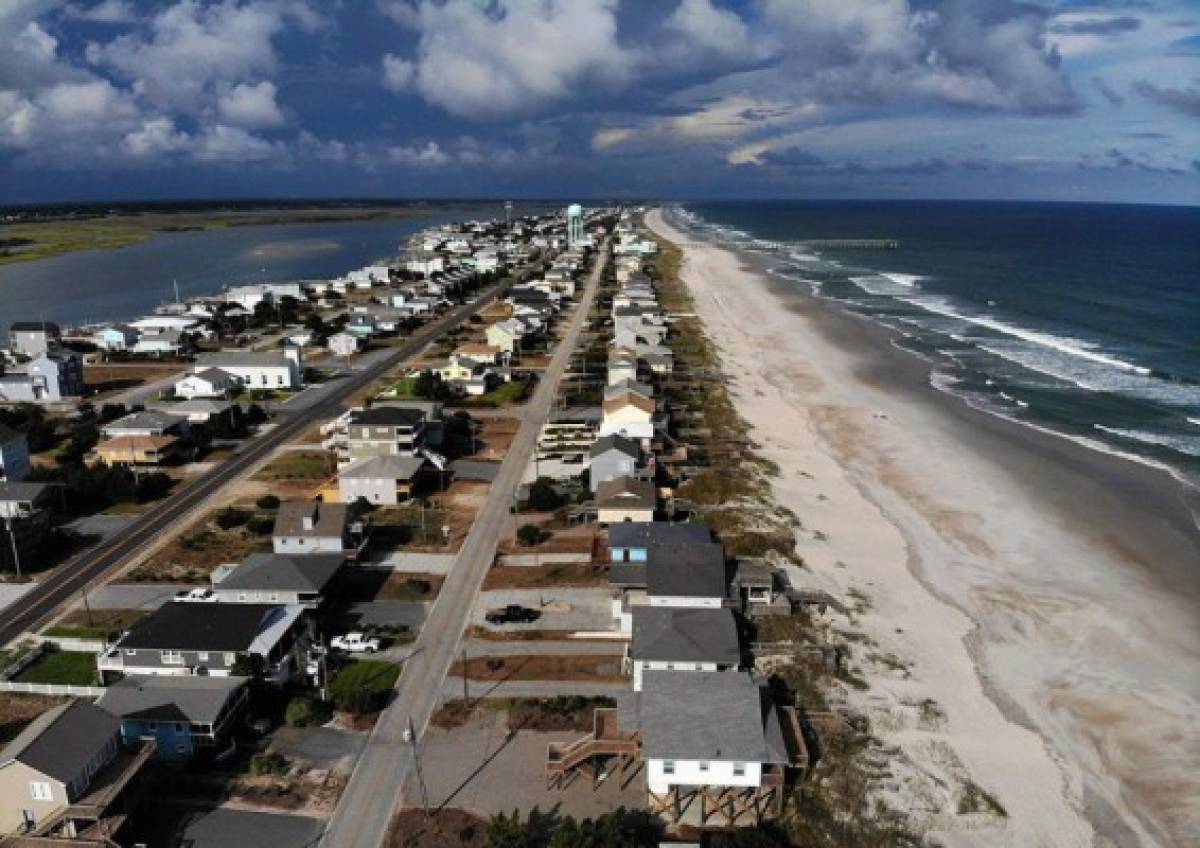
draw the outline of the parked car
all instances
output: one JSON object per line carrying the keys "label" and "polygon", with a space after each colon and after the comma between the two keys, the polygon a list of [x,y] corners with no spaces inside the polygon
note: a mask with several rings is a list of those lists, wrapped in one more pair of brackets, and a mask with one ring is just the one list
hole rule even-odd
{"label": "parked car", "polygon": [[528,623],[536,621],[541,617],[541,611],[516,604],[510,604],[504,607],[490,610],[485,615],[486,622],[493,624]]}
{"label": "parked car", "polygon": [[329,644],[331,648],[351,653],[373,653],[380,650],[381,644],[378,639],[366,637],[363,632],[352,632],[340,636],[334,637]]}
{"label": "parked car", "polygon": [[188,590],[181,590],[175,594],[174,599],[181,602],[216,602],[217,598],[212,589],[199,587]]}

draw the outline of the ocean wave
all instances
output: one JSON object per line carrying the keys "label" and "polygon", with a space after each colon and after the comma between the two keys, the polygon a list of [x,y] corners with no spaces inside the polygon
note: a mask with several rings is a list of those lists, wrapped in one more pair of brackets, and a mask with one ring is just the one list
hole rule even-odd
{"label": "ocean wave", "polygon": [[927,279],[927,277],[920,275],[896,272],[879,272],[879,276],[884,277],[897,284],[907,288],[916,288],[918,283],[923,280]]}
{"label": "ocean wave", "polygon": [[944,297],[909,297],[902,300],[921,309],[979,326],[1004,335],[1015,337],[1027,342],[1054,350],[1064,354],[1122,370],[1149,376],[1150,369],[1123,360],[1095,349],[1096,345],[1086,341],[1027,328],[1006,322],[988,315],[972,315],[958,310]]}
{"label": "ocean wave", "polygon": [[1093,424],[1094,428],[1105,433],[1143,443],[1167,448],[1183,454],[1195,457],[1200,457],[1200,438],[1194,437],[1182,437],[1131,429],[1111,427],[1099,424]]}
{"label": "ocean wave", "polygon": [[[1177,481],[1191,489],[1200,491],[1200,480],[1169,464],[1131,451],[1123,451],[1102,440],[1080,435],[1067,433],[1029,421],[991,403],[971,392],[962,390],[953,376],[935,369],[930,373],[930,385],[937,390],[957,397],[974,409],[1031,429],[1040,433],[1073,442],[1085,448],[1167,472]],[[1196,525],[1200,528],[1200,516]]]}

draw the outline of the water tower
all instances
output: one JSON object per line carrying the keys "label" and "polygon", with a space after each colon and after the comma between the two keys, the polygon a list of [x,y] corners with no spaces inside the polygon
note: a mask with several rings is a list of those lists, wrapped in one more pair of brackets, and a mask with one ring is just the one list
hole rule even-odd
{"label": "water tower", "polygon": [[584,238],[583,219],[583,212],[582,207],[578,204],[572,204],[567,209],[567,238],[568,248],[573,248],[581,244]]}

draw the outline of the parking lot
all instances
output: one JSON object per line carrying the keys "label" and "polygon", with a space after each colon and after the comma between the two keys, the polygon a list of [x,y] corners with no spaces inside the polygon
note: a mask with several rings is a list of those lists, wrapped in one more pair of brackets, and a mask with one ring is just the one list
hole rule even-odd
{"label": "parking lot", "polygon": [[[494,630],[534,630],[593,631],[610,630],[613,626],[611,611],[611,591],[606,587],[548,587],[536,589],[515,589],[493,590],[482,592],[471,615],[471,623]],[[510,604],[515,604],[541,611],[542,615],[535,622],[506,624],[498,628],[486,622],[487,610],[504,607]]]}

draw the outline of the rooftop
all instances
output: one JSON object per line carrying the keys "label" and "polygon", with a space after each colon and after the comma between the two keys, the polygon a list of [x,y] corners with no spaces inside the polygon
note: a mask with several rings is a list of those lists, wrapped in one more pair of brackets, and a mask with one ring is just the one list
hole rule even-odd
{"label": "rooftop", "polygon": [[126,677],[111,685],[96,703],[98,707],[120,718],[207,724],[214,723],[229,700],[246,682],[246,677],[180,676],[147,675]]}
{"label": "rooftop", "polygon": [[426,413],[419,408],[400,406],[387,406],[377,405],[366,409],[353,411],[349,417],[348,423],[353,426],[402,427],[411,428],[419,426],[425,419]]}
{"label": "rooftop", "polygon": [[333,578],[344,562],[344,557],[338,554],[283,555],[271,553],[256,553],[250,555],[217,585],[221,590],[270,590],[320,593]]}
{"label": "rooftop", "polygon": [[656,522],[654,523],[631,523],[614,525],[609,528],[608,533],[610,546],[616,548],[642,548],[654,545],[690,545],[712,543],[711,529],[703,523],[676,523]]}
{"label": "rooftop", "polygon": [[273,532],[274,537],[332,537],[341,538],[345,532],[347,520],[347,507],[342,504],[330,503],[319,501],[285,501],[279,505]]}
{"label": "rooftop", "polygon": [[680,608],[639,605],[632,608],[633,631],[631,653],[632,659],[691,663],[706,662],[737,666],[741,656],[736,620],[731,610],[722,608]]}
{"label": "rooftop", "polygon": [[374,479],[411,480],[426,463],[426,459],[419,456],[390,455],[356,460],[339,472],[339,477],[350,479]]}
{"label": "rooftop", "polygon": [[620,477],[600,482],[596,491],[596,505],[602,508],[606,507],[655,508],[657,501],[657,492],[653,482],[627,477]]}
{"label": "rooftop", "polygon": [[119,643],[120,648],[159,649],[242,652],[249,651],[259,636],[278,624],[283,624],[299,615],[303,608],[272,604],[233,604],[173,602],[164,605],[149,616],[133,624],[128,633]]}
{"label": "rooftop", "polygon": [[715,542],[682,546],[652,545],[647,550],[647,593],[653,596],[666,597],[690,597],[723,598],[727,595],[728,575],[722,546]]}
{"label": "rooftop", "polygon": [[115,717],[84,700],[75,700],[58,706],[40,715],[0,752],[0,764],[16,760],[45,775],[61,782],[68,783],[76,777],[84,764],[91,762],[119,731],[119,722]]}

